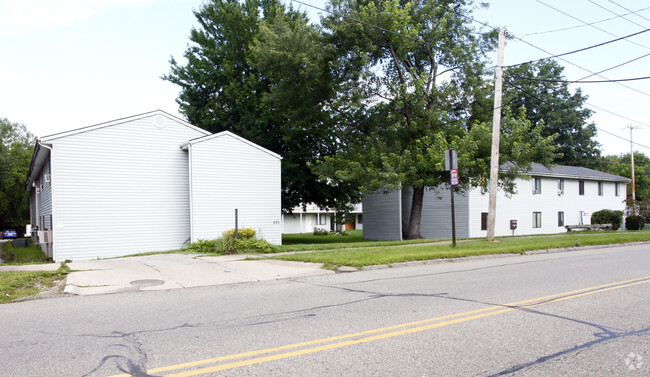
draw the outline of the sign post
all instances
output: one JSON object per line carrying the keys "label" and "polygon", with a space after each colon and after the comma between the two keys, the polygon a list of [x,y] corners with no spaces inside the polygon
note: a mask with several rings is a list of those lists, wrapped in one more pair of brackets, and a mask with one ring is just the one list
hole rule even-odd
{"label": "sign post", "polygon": [[457,159],[457,151],[452,149],[445,151],[445,160],[446,170],[450,170],[450,174],[451,182],[450,180],[451,206],[451,214],[452,236],[452,245],[455,249],[456,245],[455,216],[454,201],[454,186],[459,184],[458,168]]}

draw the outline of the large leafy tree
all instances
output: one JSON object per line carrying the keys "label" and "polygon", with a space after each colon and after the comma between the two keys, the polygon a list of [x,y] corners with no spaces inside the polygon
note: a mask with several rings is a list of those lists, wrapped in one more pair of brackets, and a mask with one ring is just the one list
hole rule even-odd
{"label": "large leafy tree", "polygon": [[[635,174],[635,195],[637,207],[641,208],[646,216],[650,211],[650,158],[641,152],[634,152]],[[606,171],[609,173],[629,178],[631,178],[631,162],[630,153],[617,156],[606,156],[604,159],[607,164]],[[627,185],[627,203],[632,206],[632,183]]]}
{"label": "large leafy tree", "polygon": [[278,0],[215,0],[205,3],[195,14],[200,26],[191,31],[191,44],[185,52],[186,65],[179,64],[175,59],[171,59],[171,72],[163,78],[180,86],[181,91],[177,100],[181,111],[191,123],[212,132],[229,130],[282,155],[282,208],[289,211],[295,206],[312,202],[325,207],[339,207],[358,196],[356,191],[345,185],[336,186],[319,180],[309,167],[311,163],[335,151],[337,142],[336,121],[328,112],[333,107],[327,104],[334,95],[324,47],[320,41],[318,28],[308,23],[307,15],[282,5]]}
{"label": "large leafy tree", "polygon": [[559,153],[554,162],[558,164],[596,168],[600,167],[600,155],[599,144],[595,139],[597,131],[596,126],[588,121],[593,112],[589,109],[584,107],[587,98],[578,88],[572,93],[563,74],[563,67],[553,60],[542,60],[537,62],[529,63],[509,68],[504,73],[503,103],[508,105],[515,109],[526,108],[527,116],[533,126],[539,125],[542,121],[544,125],[542,132],[544,136],[557,135],[555,141]]}
{"label": "large leafy tree", "polygon": [[[472,8],[472,1],[458,0],[416,1],[377,1],[333,0],[330,7],[333,14],[323,20],[329,44],[334,45],[338,55],[331,63],[344,80],[342,102],[348,101],[355,114],[347,132],[343,136],[342,150],[334,157],[326,157],[316,169],[322,177],[334,182],[355,182],[365,193],[380,189],[411,188],[413,192],[407,238],[420,238],[421,213],[425,189],[449,182],[449,173],[444,170],[443,150],[454,148],[459,151],[459,165],[464,188],[477,185],[488,175],[490,147],[490,125],[483,122],[485,115],[476,113],[485,109],[485,55],[494,45],[494,35],[480,35],[472,28],[469,16]],[[503,127],[504,136],[501,147],[502,161],[514,161],[513,169],[504,182],[511,192],[513,173],[524,171],[533,162],[550,163],[553,157],[552,137],[542,138],[543,122],[533,126],[525,117],[525,110],[514,116],[506,109]]]}
{"label": "large leafy tree", "polygon": [[23,124],[11,122],[5,118],[0,118],[0,126],[1,136],[0,145],[0,228],[20,228],[29,222],[29,209],[28,194],[25,188],[25,182],[29,170],[35,138]]}

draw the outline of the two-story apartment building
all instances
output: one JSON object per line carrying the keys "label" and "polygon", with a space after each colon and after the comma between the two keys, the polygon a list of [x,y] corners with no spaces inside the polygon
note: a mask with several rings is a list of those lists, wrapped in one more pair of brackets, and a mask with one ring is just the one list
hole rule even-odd
{"label": "two-story apartment building", "polygon": [[[591,213],[602,209],[625,210],[625,203],[627,178],[622,177],[582,167],[558,166],[548,169],[540,164],[533,164],[527,179],[516,179],[516,194],[508,196],[500,190],[497,194],[497,202],[495,235],[499,236],[512,235],[549,234],[565,231],[564,225],[590,224]],[[408,226],[412,194],[408,189],[367,195],[363,198],[364,217],[364,238],[376,240],[393,240],[402,238],[402,230]],[[455,194],[456,235],[460,238],[486,236],[489,195],[486,188],[474,188],[463,194]],[[448,188],[440,187],[425,191],[421,223],[421,235],[426,238],[451,238],[450,192]],[[511,220],[515,220],[518,226],[515,230],[510,229]]]}

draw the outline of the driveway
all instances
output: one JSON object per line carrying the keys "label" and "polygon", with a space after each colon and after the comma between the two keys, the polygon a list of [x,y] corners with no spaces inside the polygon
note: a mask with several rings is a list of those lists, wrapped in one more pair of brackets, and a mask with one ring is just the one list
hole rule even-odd
{"label": "driveway", "polygon": [[67,264],[74,271],[67,276],[65,292],[81,295],[102,294],[143,290],[163,290],[271,280],[297,277],[333,274],[335,272],[322,269],[321,264],[267,260],[261,259],[257,256],[244,255],[208,256],[185,254],[160,254],[155,255],[83,262],[74,262]]}

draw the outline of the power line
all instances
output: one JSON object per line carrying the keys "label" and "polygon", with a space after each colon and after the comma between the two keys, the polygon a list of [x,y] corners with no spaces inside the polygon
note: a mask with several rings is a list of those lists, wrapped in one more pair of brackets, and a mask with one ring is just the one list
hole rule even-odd
{"label": "power line", "polygon": [[579,81],[599,74],[613,69],[618,68],[622,66],[633,62],[637,60],[639,60],[645,57],[650,56],[650,53],[638,57],[630,60],[612,67],[605,69],[593,74],[584,77],[578,80]]}
{"label": "power line", "polygon": [[582,80],[584,81],[576,80],[562,80],[544,79],[528,77],[513,75],[510,77],[531,81],[545,82],[574,84],[579,83],[587,84],[602,83],[611,83],[631,81],[636,81],[650,79],[650,76],[629,78],[621,79],[595,80]]}
{"label": "power line", "polygon": [[620,15],[613,11],[597,3],[592,0],[588,0],[588,1],[597,6],[617,16],[619,16],[625,20],[629,22],[642,28],[645,28],[645,26],[635,22],[625,17]]}
{"label": "power line", "polygon": [[[538,96],[529,92],[505,78],[504,77],[504,81],[505,81],[510,85],[518,89],[522,92],[538,100],[547,104],[547,105],[551,105],[545,99]],[[632,143],[645,148],[650,149],[650,147],[629,140],[614,134],[601,128],[597,126],[594,126],[600,131],[602,131],[609,134],[626,141],[627,142],[632,142]]]}
{"label": "power line", "polygon": [[587,24],[579,25],[557,29],[550,30],[539,32],[524,34],[522,37],[551,33],[570,30],[580,28],[597,24],[623,17],[633,14],[639,15],[636,12],[644,11],[650,9],[650,7],[646,7],[637,11],[632,11],[624,7],[628,12],[619,16],[613,17],[608,18],[593,22]]}
{"label": "power line", "polygon": [[650,28],[638,32],[621,37],[593,45],[575,50],[555,55],[540,59],[533,60],[525,63],[520,63],[508,66],[504,66],[504,68],[507,68],[524,64],[526,64],[546,59],[556,58],[576,53],[581,52],[606,45],[612,43],[632,37],[650,31]]}
{"label": "power line", "polygon": [[647,8],[636,11],[631,11],[627,8],[611,0],[608,1],[611,2],[611,3],[627,11],[631,13],[636,15],[648,21],[650,21],[650,19],[639,14],[639,12],[649,9]]}
{"label": "power line", "polygon": [[[538,2],[566,16],[578,21],[582,23],[590,26],[598,30],[618,38],[618,35],[612,33],[606,30],[589,23],[567,13],[548,4],[541,0],[535,0]],[[628,40],[628,42],[644,48],[650,50],[648,46],[631,41]]]}

